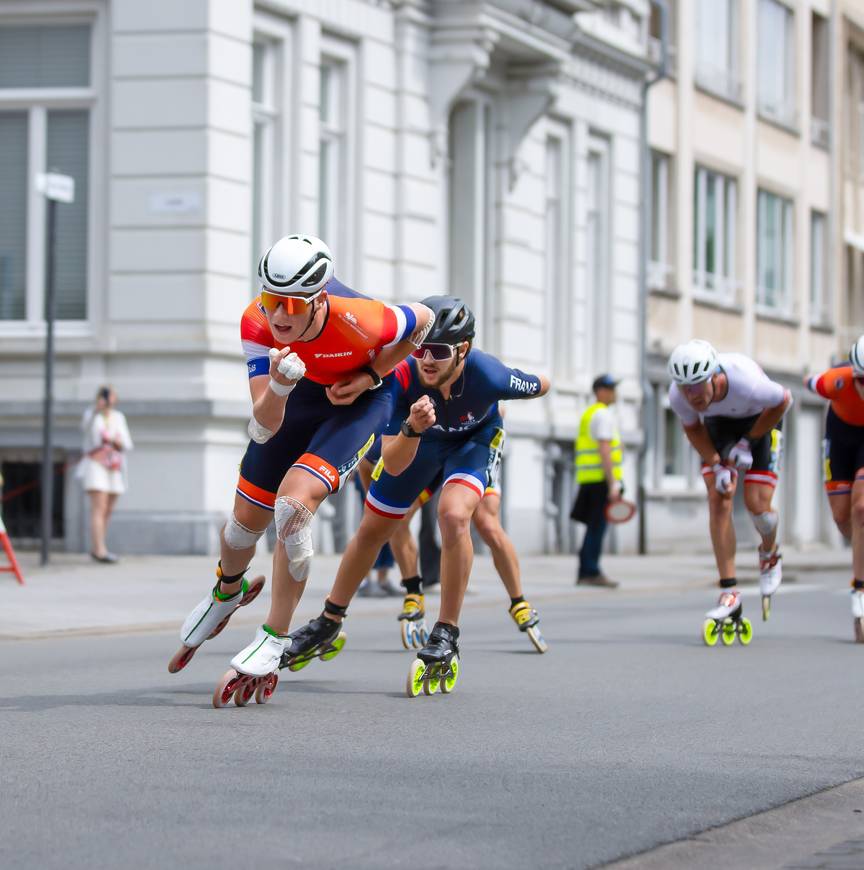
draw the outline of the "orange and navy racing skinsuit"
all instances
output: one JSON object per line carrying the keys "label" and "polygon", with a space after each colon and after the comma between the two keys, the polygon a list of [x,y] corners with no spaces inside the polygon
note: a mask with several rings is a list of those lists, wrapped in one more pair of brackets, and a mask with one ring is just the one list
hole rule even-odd
{"label": "orange and navy racing skinsuit", "polygon": [[[264,445],[250,440],[241,464],[237,493],[258,507],[273,510],[277,490],[288,468],[300,467],[323,482],[330,493],[337,491],[371,446],[390,418],[393,374],[389,373],[379,389],[365,391],[351,405],[332,405],[324,388],[370,365],[382,350],[409,338],[416,330],[416,316],[408,305],[389,305],[354,292],[334,278],[327,283],[326,318],[321,332],[312,340],[292,343],[290,347],[306,365],[306,373],[288,396],[282,426]],[[273,337],[259,296],[246,308],[241,321],[241,336],[249,377],[269,376],[269,350],[286,346]]]}
{"label": "orange and navy racing skinsuit", "polygon": [[831,401],[826,416],[826,431],[823,443],[824,477],[826,491],[829,496],[850,494],[854,481],[864,479],[864,400],[857,390],[851,365],[845,365],[830,369],[808,380],[807,385],[810,390]]}

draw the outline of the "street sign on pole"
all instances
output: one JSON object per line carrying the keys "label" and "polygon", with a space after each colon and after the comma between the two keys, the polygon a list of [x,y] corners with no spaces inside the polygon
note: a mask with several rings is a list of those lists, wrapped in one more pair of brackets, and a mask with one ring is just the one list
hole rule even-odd
{"label": "street sign on pole", "polygon": [[56,210],[58,202],[69,203],[74,201],[74,181],[72,177],[51,172],[36,174],[36,189],[47,198],[47,209],[45,311],[46,329],[44,404],[43,419],[42,493],[41,528],[41,564],[47,564],[50,557],[50,543],[52,534],[54,469],[53,464],[53,372],[54,350],[54,326],[56,303]]}

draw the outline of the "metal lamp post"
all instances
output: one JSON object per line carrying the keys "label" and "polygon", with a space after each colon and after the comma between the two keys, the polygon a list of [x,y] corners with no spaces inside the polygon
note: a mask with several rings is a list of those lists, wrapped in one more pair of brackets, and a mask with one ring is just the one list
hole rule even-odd
{"label": "metal lamp post", "polygon": [[37,174],[36,179],[36,189],[47,199],[47,209],[45,309],[46,331],[44,391],[43,428],[41,531],[41,565],[49,562],[52,527],[53,501],[53,394],[54,329],[56,301],[56,211],[58,202],[69,203],[74,201],[74,181],[72,177],[51,172]]}

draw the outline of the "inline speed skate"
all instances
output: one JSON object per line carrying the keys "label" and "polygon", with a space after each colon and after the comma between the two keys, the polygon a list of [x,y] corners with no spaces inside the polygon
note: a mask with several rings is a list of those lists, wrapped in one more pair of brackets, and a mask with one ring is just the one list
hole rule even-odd
{"label": "inline speed skate", "polygon": [[759,549],[760,577],[760,590],[762,598],[762,613],[763,621],[767,621],[771,611],[772,597],[779,587],[782,581],[782,556],[776,548],[768,554]]}
{"label": "inline speed skate", "polygon": [[438,621],[433,628],[424,647],[418,653],[416,659],[412,662],[407,681],[406,690],[409,697],[416,697],[421,691],[427,695],[433,695],[439,688],[444,695],[452,692],[461,672],[458,643],[459,629],[455,626]]}
{"label": "inline speed skate", "polygon": [[856,643],[864,643],[864,588],[858,588],[854,585],[855,581],[853,579],[853,586],[851,592],[851,608],[853,619],[854,638]]}
{"label": "inline speed skate", "polygon": [[229,597],[223,597],[219,590],[221,581],[221,568],[217,568],[217,583],[204,599],[192,610],[183,623],[180,634],[182,646],[169,662],[167,670],[171,673],[177,673],[189,663],[198,648],[207,640],[216,637],[226,626],[234,612],[240,607],[251,603],[260,593],[263,588],[265,580],[263,576],[256,577],[250,582],[243,578],[239,592]]}
{"label": "inline speed skate", "polygon": [[520,631],[526,633],[538,653],[546,653],[548,646],[539,629],[539,616],[536,610],[532,608],[528,602],[523,600],[512,606],[509,610],[510,614]]}
{"label": "inline speed skate", "polygon": [[705,644],[713,648],[721,638],[724,646],[731,646],[737,637],[741,645],[749,645],[752,639],[752,626],[749,620],[742,615],[741,593],[735,588],[722,590],[717,606],[708,611],[703,626],[703,639]]}
{"label": "inline speed skate", "polygon": [[404,598],[402,611],[398,617],[400,624],[402,645],[406,649],[420,649],[426,642],[429,635],[425,619],[424,598],[423,594],[407,593]]}

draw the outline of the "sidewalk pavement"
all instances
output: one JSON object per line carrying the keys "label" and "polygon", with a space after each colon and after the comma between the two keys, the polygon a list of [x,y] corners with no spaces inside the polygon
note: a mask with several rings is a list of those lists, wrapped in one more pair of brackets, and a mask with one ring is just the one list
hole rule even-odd
{"label": "sidewalk pavement", "polygon": [[[39,566],[37,553],[18,553],[26,585],[18,586],[11,574],[0,574],[0,639],[30,638],[61,633],[90,634],[138,631],[179,630],[180,622],[214,582],[215,556],[126,556],[113,566],[93,562],[86,554],[54,553],[48,566]],[[525,596],[533,602],[578,595],[611,597],[708,587],[716,581],[716,571],[710,553],[690,555],[604,556],[603,565],[607,574],[621,583],[619,590],[575,588],[576,559],[571,556],[528,556],[521,559]],[[794,582],[800,578],[817,580],[820,572],[849,571],[852,557],[848,550],[817,549],[802,552],[784,549],[784,582]],[[508,600],[489,556],[477,556],[465,606],[507,606]],[[299,623],[318,615],[341,557],[316,555],[309,583],[295,619]],[[398,598],[356,598],[351,607],[351,616],[398,613],[401,602]],[[270,583],[248,612],[242,609],[232,618],[232,624],[258,624],[266,611]],[[744,553],[739,561],[739,579],[743,582],[756,582],[755,553]],[[262,574],[270,580],[271,555],[261,551],[254,559],[247,577]]]}

